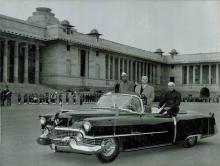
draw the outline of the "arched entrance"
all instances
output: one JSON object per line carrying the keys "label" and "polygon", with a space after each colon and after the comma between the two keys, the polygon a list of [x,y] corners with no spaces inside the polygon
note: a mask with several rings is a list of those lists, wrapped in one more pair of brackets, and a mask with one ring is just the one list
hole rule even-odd
{"label": "arched entrance", "polygon": [[200,93],[200,97],[204,98],[205,97],[210,97],[210,92],[208,88],[207,87],[203,87],[202,89],[201,87]]}

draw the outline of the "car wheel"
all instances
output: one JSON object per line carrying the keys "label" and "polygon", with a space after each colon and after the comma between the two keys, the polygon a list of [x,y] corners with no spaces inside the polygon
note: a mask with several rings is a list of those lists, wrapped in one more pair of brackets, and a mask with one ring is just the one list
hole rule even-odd
{"label": "car wheel", "polygon": [[189,137],[184,141],[183,146],[187,148],[194,147],[192,146],[196,145],[197,141],[197,136],[191,136],[193,137]]}
{"label": "car wheel", "polygon": [[119,143],[117,139],[113,138],[106,138],[108,139],[103,139],[101,144],[102,148],[102,151],[96,155],[99,161],[103,162],[101,163],[106,163],[111,162],[117,157],[120,151],[119,150]]}

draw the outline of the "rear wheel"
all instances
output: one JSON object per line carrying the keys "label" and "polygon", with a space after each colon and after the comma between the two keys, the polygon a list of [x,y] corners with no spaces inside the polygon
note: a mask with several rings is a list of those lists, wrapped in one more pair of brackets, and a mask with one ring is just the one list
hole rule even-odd
{"label": "rear wheel", "polygon": [[195,146],[197,142],[197,136],[192,136],[190,137],[189,137],[184,141],[183,145],[185,148],[189,148]]}
{"label": "rear wheel", "polygon": [[98,160],[102,162],[102,163],[106,163],[111,162],[118,156],[119,152],[119,143],[117,139],[113,138],[107,138],[103,140],[101,144],[102,148],[102,151],[99,153],[97,155]]}

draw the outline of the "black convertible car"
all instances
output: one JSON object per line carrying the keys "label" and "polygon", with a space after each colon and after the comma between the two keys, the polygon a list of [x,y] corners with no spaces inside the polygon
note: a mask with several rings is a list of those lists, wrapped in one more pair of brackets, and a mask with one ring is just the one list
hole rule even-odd
{"label": "black convertible car", "polygon": [[213,135],[217,132],[214,114],[204,115],[193,112],[181,112],[175,117],[170,117],[164,114],[152,113],[145,113],[142,101],[138,96],[127,94],[118,94],[110,93],[102,96],[99,100],[95,108],[80,110],[63,110],[53,115],[39,115],[40,119],[42,134],[37,140],[38,144],[50,146],[53,151],[67,151],[86,154],[95,154],[101,162],[111,162],[116,158],[121,151],[129,151],[174,144],[179,143],[183,143],[184,147],[191,147],[195,145],[199,139],[205,138]]}

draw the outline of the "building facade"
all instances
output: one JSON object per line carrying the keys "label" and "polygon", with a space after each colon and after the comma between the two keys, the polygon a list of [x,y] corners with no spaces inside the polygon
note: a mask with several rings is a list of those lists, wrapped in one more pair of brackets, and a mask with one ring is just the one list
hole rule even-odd
{"label": "building facade", "polygon": [[94,28],[89,34],[83,34],[79,32],[66,20],[61,21],[53,14],[49,8],[37,8],[35,12],[26,21],[2,15],[0,15],[0,82],[4,83],[21,84],[42,84],[61,89],[86,88],[91,89],[112,88],[116,82],[120,80],[120,76],[123,71],[127,73],[130,81],[140,82],[142,74],[149,76],[149,83],[153,85],[158,92],[164,90],[168,81],[174,81],[178,89],[186,95],[193,93],[193,95],[198,95],[200,90],[205,86],[210,87],[212,94],[219,93],[219,65],[220,59],[218,53],[186,55],[179,55],[175,50],[171,51],[171,55],[164,56],[162,51],[159,49],[155,52],[146,51],[100,38],[99,32]]}

